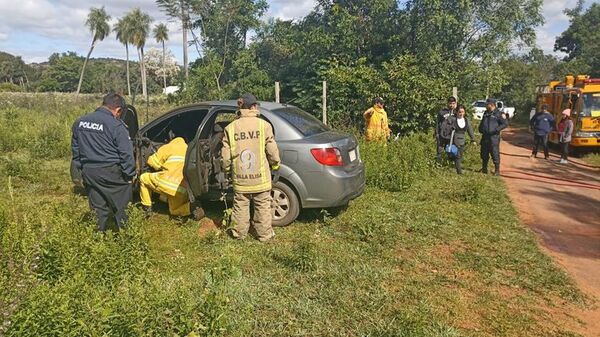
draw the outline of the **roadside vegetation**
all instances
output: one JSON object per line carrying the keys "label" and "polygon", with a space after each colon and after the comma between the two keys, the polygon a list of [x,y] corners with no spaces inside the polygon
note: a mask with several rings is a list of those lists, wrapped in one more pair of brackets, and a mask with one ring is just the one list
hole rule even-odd
{"label": "roadside vegetation", "polygon": [[[99,98],[80,96],[81,102],[60,96],[45,95],[7,98],[3,95],[0,122],[0,336],[73,336],[77,335],[162,336],[290,336],[574,336],[579,324],[569,312],[588,303],[565,273],[539,250],[531,232],[520,224],[500,179],[476,173],[478,147],[467,148],[464,176],[457,176],[449,165],[435,166],[432,134],[417,133],[385,146],[361,144],[361,156],[367,165],[367,190],[345,210],[317,210],[304,212],[298,221],[286,228],[276,229],[277,238],[264,245],[255,240],[235,241],[217,231],[204,230],[213,222],[218,223],[224,207],[218,203],[207,205],[209,218],[199,222],[171,219],[165,210],[144,221],[138,208],[131,207],[131,224],[126,231],[104,235],[94,232],[95,221],[84,196],[73,190],[69,177],[69,146],[71,121],[95,107]],[[152,105],[150,115],[156,114],[164,108]]]}

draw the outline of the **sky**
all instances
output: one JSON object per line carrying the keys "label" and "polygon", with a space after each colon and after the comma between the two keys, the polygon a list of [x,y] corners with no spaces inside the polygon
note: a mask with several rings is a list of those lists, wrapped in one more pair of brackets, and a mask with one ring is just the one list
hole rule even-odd
{"label": "sky", "polygon": [[[91,34],[84,24],[90,8],[103,6],[112,18],[111,24],[115,23],[118,17],[136,7],[140,8],[154,19],[153,24],[167,23],[170,32],[167,46],[181,63],[182,57],[181,46],[182,34],[176,22],[170,22],[156,5],[154,0],[15,0],[0,0],[0,50],[20,56],[28,63],[46,61],[52,53],[59,52],[73,51],[81,55],[86,55],[91,42]],[[554,0],[544,0],[543,11],[546,23],[537,29],[537,46],[548,53],[553,53],[554,39],[568,27],[569,22],[567,17],[563,12],[566,6],[573,6],[576,1]],[[264,19],[272,18],[289,19],[300,19],[314,8],[316,0],[269,0],[269,9]],[[100,57],[125,58],[125,49],[112,35],[98,43],[91,57]],[[145,49],[161,47],[150,37]],[[198,54],[195,48],[189,48],[190,62],[197,58]],[[586,5],[596,2],[600,0],[587,0]]]}

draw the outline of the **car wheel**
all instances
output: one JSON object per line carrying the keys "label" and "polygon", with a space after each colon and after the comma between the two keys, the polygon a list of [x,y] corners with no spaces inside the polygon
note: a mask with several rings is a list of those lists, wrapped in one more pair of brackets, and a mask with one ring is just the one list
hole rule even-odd
{"label": "car wheel", "polygon": [[272,226],[282,227],[290,224],[299,216],[300,206],[298,198],[293,189],[283,182],[277,181],[279,182],[274,183],[271,191],[272,203]]}

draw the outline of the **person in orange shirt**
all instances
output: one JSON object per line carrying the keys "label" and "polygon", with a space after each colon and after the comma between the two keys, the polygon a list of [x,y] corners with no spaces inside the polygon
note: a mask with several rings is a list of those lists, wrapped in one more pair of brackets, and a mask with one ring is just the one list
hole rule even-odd
{"label": "person in orange shirt", "polygon": [[391,129],[389,127],[387,114],[384,108],[384,100],[380,97],[374,98],[374,103],[373,107],[364,112],[363,117],[365,118],[366,126],[366,141],[387,141],[390,137],[391,133]]}

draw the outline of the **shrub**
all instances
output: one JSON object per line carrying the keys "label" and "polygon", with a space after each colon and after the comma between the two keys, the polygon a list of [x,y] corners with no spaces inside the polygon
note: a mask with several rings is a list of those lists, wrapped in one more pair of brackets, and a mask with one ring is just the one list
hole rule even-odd
{"label": "shrub", "polygon": [[385,145],[374,142],[366,142],[361,144],[361,155],[366,167],[366,179],[369,186],[375,187],[390,191],[403,191],[410,187],[417,179],[425,177],[433,172],[435,155],[435,147],[432,136],[424,134],[418,134],[400,138]]}

